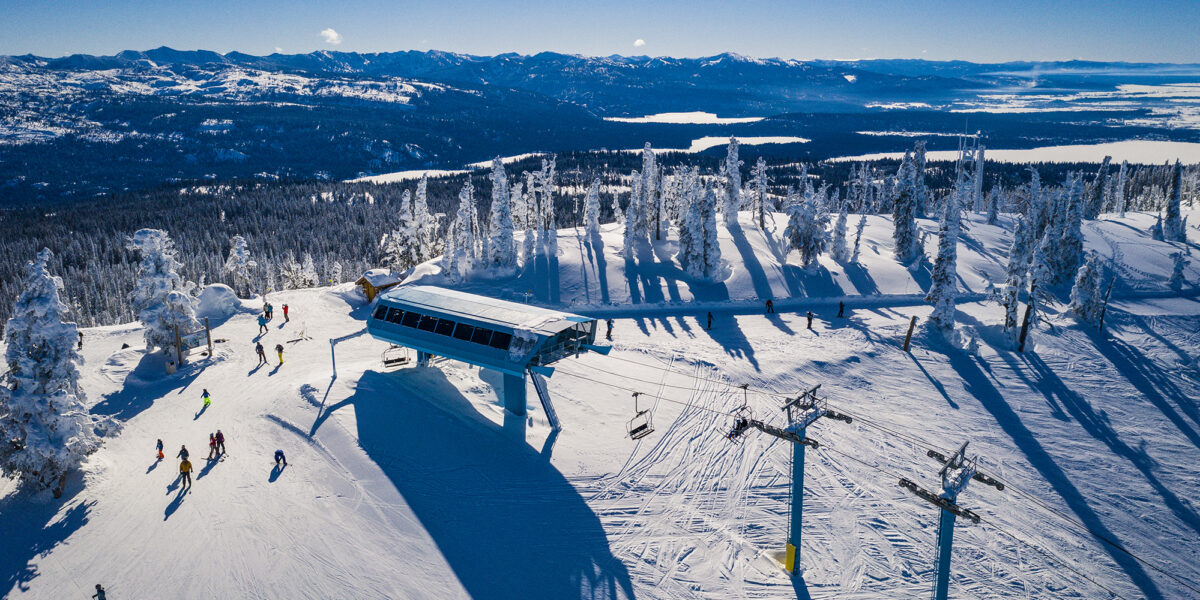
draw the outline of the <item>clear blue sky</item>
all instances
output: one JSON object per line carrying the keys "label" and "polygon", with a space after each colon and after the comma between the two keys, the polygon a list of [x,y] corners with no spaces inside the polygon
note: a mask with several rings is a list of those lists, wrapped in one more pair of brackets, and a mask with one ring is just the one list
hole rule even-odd
{"label": "clear blue sky", "polygon": [[597,55],[705,56],[730,51],[750,56],[807,59],[897,58],[956,59],[979,61],[1083,59],[1178,62],[1200,62],[1200,0],[1154,0],[1118,2],[1107,0],[963,0],[956,2],[908,0],[830,0],[824,1],[694,0],[690,2],[535,0],[500,2],[481,0],[347,0],[337,3],[230,0],[0,0],[0,54],[58,56],[76,53],[111,54],[124,49],[144,50],[164,45],[179,49],[236,50],[253,54],[302,53],[323,49],[366,52],[436,49],[477,54],[552,51]]}

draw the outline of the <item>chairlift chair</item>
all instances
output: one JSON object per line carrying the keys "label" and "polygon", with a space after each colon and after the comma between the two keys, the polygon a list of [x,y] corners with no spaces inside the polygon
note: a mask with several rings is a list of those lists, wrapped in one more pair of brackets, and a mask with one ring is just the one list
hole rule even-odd
{"label": "chairlift chair", "polygon": [[743,401],[742,405],[732,411],[733,421],[733,425],[730,431],[726,436],[731,442],[737,442],[739,437],[749,429],[749,422],[752,415],[752,412],[748,405],[748,384],[743,384],[741,387],[744,393]]}
{"label": "chairlift chair", "polygon": [[634,392],[633,395],[635,403],[635,415],[629,422],[628,427],[629,437],[633,440],[638,440],[650,434],[654,431],[650,410],[638,410],[637,399],[641,392]]}
{"label": "chairlift chair", "polygon": [[398,345],[392,345],[384,351],[381,356],[383,368],[392,368],[402,366],[411,362],[410,350],[406,347]]}

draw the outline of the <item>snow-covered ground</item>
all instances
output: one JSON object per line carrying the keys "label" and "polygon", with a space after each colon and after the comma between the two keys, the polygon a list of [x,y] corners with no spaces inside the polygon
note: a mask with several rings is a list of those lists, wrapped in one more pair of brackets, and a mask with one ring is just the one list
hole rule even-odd
{"label": "snow-covered ground", "polygon": [[[256,366],[254,301],[229,318],[214,319],[215,357],[198,356],[174,375],[163,375],[161,358],[143,356],[136,324],[86,330],[82,382],[95,412],[118,417],[125,427],[92,456],[60,501],[14,493],[10,484],[0,484],[0,592],[9,598],[84,598],[101,582],[113,598],[909,598],[929,593],[938,511],[897,485],[900,476],[935,489],[938,464],[926,456],[927,448],[952,449],[968,439],[985,472],[1009,484],[1002,492],[975,482],[958,500],[983,518],[979,526],[958,522],[951,595],[966,598],[1183,598],[1200,586],[1200,482],[1195,467],[1200,445],[1200,307],[1195,260],[1182,295],[1165,288],[1172,246],[1147,239],[1148,215],[1086,223],[1088,246],[1114,258],[1122,279],[1102,336],[1061,314],[1033,334],[1030,350],[1016,354],[1000,339],[1001,308],[978,302],[960,304],[959,322],[977,329],[984,343],[976,355],[954,349],[920,329],[911,354],[900,350],[908,319],[930,313],[919,299],[929,280],[893,264],[887,219],[871,217],[857,267],[823,261],[817,273],[804,273],[744,216],[742,231],[721,232],[729,276],[723,286],[691,286],[672,261],[670,244],[658,245],[626,274],[617,231],[605,231],[603,254],[563,230],[559,255],[530,274],[461,286],[513,298],[529,289],[534,300],[589,314],[617,314],[613,353],[561,360],[549,385],[564,430],[552,435],[536,401],[528,418],[506,417],[496,393],[500,375],[450,361],[386,371],[379,364],[385,345],[363,333],[368,306],[351,286],[279,292],[270,301],[291,306],[291,323],[272,322],[262,343],[285,345],[285,363]],[[854,416],[853,425],[821,420],[807,431],[822,447],[808,452],[801,577],[791,579],[777,566],[787,531],[791,447],[755,432],[736,445],[725,440],[732,410],[746,401],[758,419],[782,425],[781,398],[818,383],[833,408]],[[974,221],[959,244],[960,287],[975,295],[1004,267],[1009,232]],[[634,443],[624,435],[636,390],[652,411],[656,432]],[[178,445],[187,443],[199,472],[187,492],[175,484]],[[229,449],[221,461],[205,462],[206,435],[220,428]],[[761,315],[760,299],[774,296],[779,315]],[[275,470],[270,454],[284,448],[290,466]],[[153,459],[158,437],[166,444],[168,460]],[[212,392],[212,406],[202,411],[201,389]],[[847,302],[846,318],[835,318],[837,300]],[[711,330],[696,315],[713,310]],[[817,312],[812,331],[800,311]],[[439,278],[427,264],[423,282]]]}
{"label": "snow-covered ground", "polygon": [[[1126,141],[1092,144],[1049,146],[1026,149],[987,149],[986,158],[993,161],[1015,163],[1058,162],[1101,162],[1108,155],[1116,162],[1127,161],[1137,164],[1158,164],[1180,160],[1185,164],[1200,163],[1200,143],[1144,140],[1128,140]],[[834,158],[833,161],[871,161],[903,158],[904,152],[886,152]],[[958,151],[932,151],[927,153],[927,160],[949,161],[957,159]],[[871,132],[858,132],[863,134],[876,135]],[[906,135],[901,132],[888,135]]]}

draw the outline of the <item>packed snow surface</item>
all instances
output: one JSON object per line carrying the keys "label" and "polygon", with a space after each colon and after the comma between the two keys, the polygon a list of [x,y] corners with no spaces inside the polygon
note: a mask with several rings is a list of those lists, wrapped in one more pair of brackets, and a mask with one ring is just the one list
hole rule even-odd
{"label": "packed snow surface", "polygon": [[[1175,246],[1148,239],[1149,214],[1086,222],[1087,245],[1112,261],[1120,278],[1102,335],[1053,309],[1022,355],[1011,350],[1000,331],[1002,309],[984,301],[987,281],[1003,271],[1012,221],[989,227],[974,215],[959,241],[960,325],[973,328],[983,341],[975,354],[952,348],[936,334],[918,327],[911,354],[900,349],[911,316],[927,318],[928,267],[909,272],[891,260],[889,220],[871,216],[857,263],[804,270],[779,246],[778,233],[757,231],[748,215],[719,238],[730,276],[721,284],[691,284],[673,261],[673,242],[649,246],[626,264],[613,225],[591,240],[563,229],[557,257],[539,257],[526,275],[473,278],[457,288],[513,299],[529,290],[540,305],[615,320],[611,355],[590,352],[558,362],[548,388],[564,430],[552,432],[532,389],[527,418],[504,413],[499,396],[500,374],[447,360],[386,370],[379,359],[388,346],[364,334],[370,307],[352,285],[271,293],[270,302],[290,305],[290,322],[272,321],[260,337],[254,317],[262,300],[241,301],[232,317],[214,326],[215,356],[194,352],[178,373],[164,375],[161,355],[143,355],[138,324],[86,329],[81,380],[93,411],[125,422],[70,480],[62,500],[28,495],[0,482],[0,592],[8,598],[85,598],[102,582],[112,598],[816,598],[883,599],[925,597],[931,585],[938,511],[896,484],[901,476],[936,491],[940,465],[925,454],[932,447],[948,454],[968,439],[982,472],[1007,483],[1004,492],[972,481],[958,499],[983,521],[956,527],[950,593],[959,598],[1113,598],[1186,598],[1200,585],[1200,480],[1195,476],[1200,433],[1198,260],[1190,265],[1182,294],[1165,288]],[[822,418],[806,430],[821,446],[807,451],[800,577],[790,578],[780,567],[788,520],[792,447],[753,430],[734,443],[725,439],[735,408],[746,404],[757,418],[784,428],[783,399],[819,383],[831,407],[854,417],[852,425]],[[655,432],[635,442],[626,437],[637,391]],[[174,455],[186,443],[197,471],[191,488],[180,487]],[[284,346],[284,363],[257,364],[253,341]],[[207,435],[221,429],[228,449],[219,460],[205,461]],[[418,268],[413,280],[436,284],[441,276],[433,263]],[[762,298],[774,296],[777,314],[762,315]],[[154,443],[162,438],[168,459],[155,460]],[[287,453],[286,469],[271,460],[276,448]]]}
{"label": "packed snow surface", "polygon": [[[1136,140],[1094,144],[1050,146],[1026,149],[986,149],[986,159],[991,161],[1016,163],[1057,162],[1101,162],[1105,156],[1111,156],[1115,162],[1127,161],[1137,164],[1161,164],[1167,161],[1174,162],[1177,158],[1186,164],[1200,163],[1200,143],[1186,142]],[[834,161],[869,161],[903,158],[904,152],[888,152],[835,158]],[[957,160],[957,151],[929,151],[926,160],[939,161]],[[904,135],[898,133],[889,135]]]}

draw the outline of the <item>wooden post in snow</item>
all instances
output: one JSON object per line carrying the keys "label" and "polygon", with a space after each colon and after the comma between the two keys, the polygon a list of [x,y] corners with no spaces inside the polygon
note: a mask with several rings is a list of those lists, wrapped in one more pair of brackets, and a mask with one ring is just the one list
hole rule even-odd
{"label": "wooden post in snow", "polygon": [[1099,320],[1099,333],[1103,336],[1105,318],[1110,295],[1113,286],[1115,282],[1115,274],[1114,277],[1111,279],[1107,288],[1102,309]]}
{"label": "wooden post in snow", "polygon": [[177,354],[177,368],[182,366],[182,343],[178,325],[176,324],[174,328],[176,348]]}
{"label": "wooden post in snow", "polygon": [[1027,304],[1019,337],[1019,343],[1018,352],[1023,352],[1025,346],[1029,325],[1030,326],[1032,302]]}
{"label": "wooden post in snow", "polygon": [[211,334],[211,330],[208,316],[204,320],[209,356],[211,359],[213,356],[213,344]]}
{"label": "wooden post in snow", "polygon": [[903,350],[908,353],[910,349],[910,343],[911,339],[915,326],[917,322],[917,318],[915,315],[911,317],[910,324],[904,341]]}

